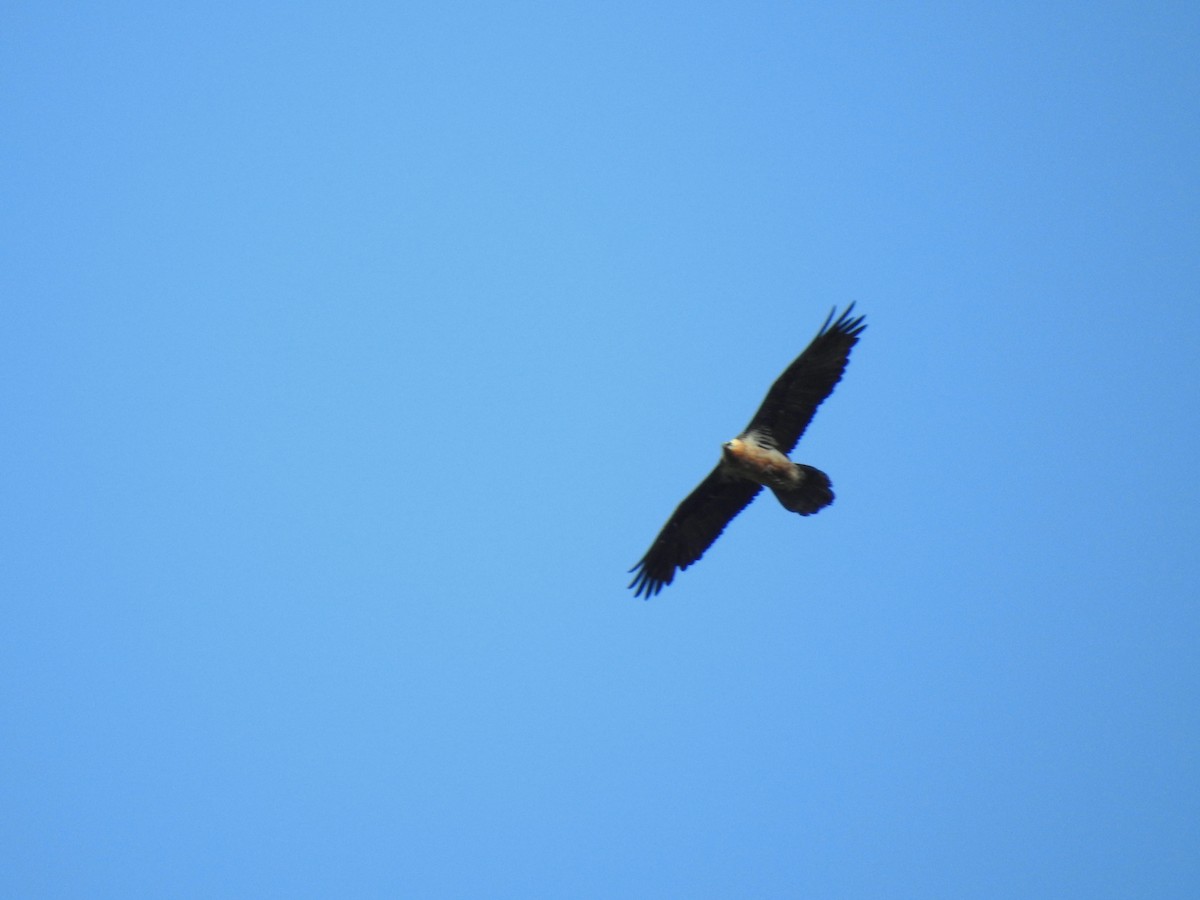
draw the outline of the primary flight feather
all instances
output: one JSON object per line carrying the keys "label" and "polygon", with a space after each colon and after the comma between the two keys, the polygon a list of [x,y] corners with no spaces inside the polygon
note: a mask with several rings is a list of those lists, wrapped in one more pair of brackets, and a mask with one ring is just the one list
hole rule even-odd
{"label": "primary flight feather", "polygon": [[866,327],[863,316],[851,317],[853,303],[838,317],[834,308],[811,343],[776,380],[744,432],[722,445],[722,459],[694,491],[678,506],[645,555],[630,572],[636,573],[630,585],[636,596],[652,597],[673,581],[675,574],[698,560],[729,523],[765,486],[771,489],[785,508],[801,515],[810,515],[834,502],[829,477],[817,469],[787,459],[821,403],[830,395],[846,369],[851,350]]}

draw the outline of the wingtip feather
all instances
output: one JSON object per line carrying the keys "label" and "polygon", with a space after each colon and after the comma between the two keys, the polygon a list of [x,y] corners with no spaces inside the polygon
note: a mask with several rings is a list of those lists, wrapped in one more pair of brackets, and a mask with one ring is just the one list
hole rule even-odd
{"label": "wingtip feather", "polygon": [[839,333],[856,338],[866,329],[865,315],[851,316],[857,301],[852,301],[838,316],[836,304],[818,332],[817,338],[828,334]]}

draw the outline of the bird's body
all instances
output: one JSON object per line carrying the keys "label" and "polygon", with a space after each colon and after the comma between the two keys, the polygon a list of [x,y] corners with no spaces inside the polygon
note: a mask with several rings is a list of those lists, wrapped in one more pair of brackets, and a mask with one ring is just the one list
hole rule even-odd
{"label": "bird's body", "polygon": [[775,449],[766,441],[761,441],[757,434],[750,432],[743,437],[735,438],[723,445],[723,461],[728,468],[741,474],[748,479],[764,485],[789,484],[794,481],[795,475],[792,463],[787,456]]}
{"label": "bird's body", "polygon": [[635,576],[630,585],[638,596],[652,597],[673,580],[676,570],[682,570],[698,560],[728,524],[764,487],[771,489],[786,510],[810,516],[834,501],[829,478],[817,468],[792,462],[788,457],[822,401],[830,394],[845,371],[850,350],[865,327],[862,316],[851,318],[852,304],[835,320],[833,311],[809,346],[777,379],[746,430],[723,445],[721,462],[679,506],[642,560],[634,568]]}
{"label": "bird's body", "polygon": [[813,467],[795,463],[771,445],[771,441],[753,430],[724,444],[722,460],[718,467],[727,478],[743,479],[771,489],[786,509],[805,515],[809,515],[830,504],[833,498],[828,479],[823,473]]}

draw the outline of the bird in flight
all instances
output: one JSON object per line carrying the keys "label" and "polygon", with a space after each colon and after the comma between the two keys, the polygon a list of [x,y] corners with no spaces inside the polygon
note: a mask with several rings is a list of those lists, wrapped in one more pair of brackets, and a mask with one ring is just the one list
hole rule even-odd
{"label": "bird in flight", "polygon": [[788,456],[806,429],[820,404],[829,396],[844,373],[851,350],[866,327],[863,316],[851,317],[853,302],[839,317],[835,306],[811,343],[774,383],[744,432],[722,445],[722,456],[716,467],[676,509],[643,558],[630,571],[636,573],[629,586],[639,596],[652,597],[673,581],[677,570],[682,571],[700,559],[734,517],[749,504],[764,486],[770,488],[785,509],[807,517],[832,504],[834,497],[829,476],[815,467],[791,462]]}

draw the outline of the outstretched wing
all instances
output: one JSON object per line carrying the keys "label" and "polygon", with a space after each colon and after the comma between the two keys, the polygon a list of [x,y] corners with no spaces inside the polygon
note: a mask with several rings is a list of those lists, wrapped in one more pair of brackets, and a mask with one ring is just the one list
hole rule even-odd
{"label": "outstretched wing", "polygon": [[851,304],[835,321],[836,306],[832,311],[811,343],[774,383],[746,430],[765,434],[773,441],[777,449],[786,455],[790,453],[811,421],[818,407],[831,393],[845,371],[850,351],[866,327],[863,316],[850,317],[855,304]]}
{"label": "outstretched wing", "polygon": [[652,597],[673,580],[676,570],[682,570],[698,560],[734,517],[749,504],[762,487],[757,483],[727,475],[719,464],[677,508],[642,559],[631,571],[637,573],[628,587],[636,589],[635,596]]}

